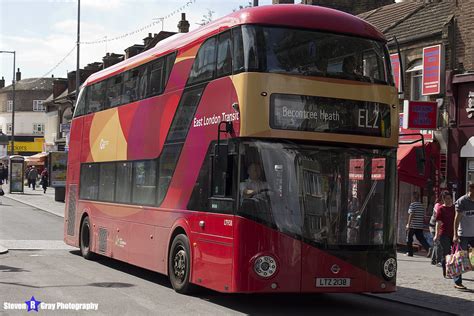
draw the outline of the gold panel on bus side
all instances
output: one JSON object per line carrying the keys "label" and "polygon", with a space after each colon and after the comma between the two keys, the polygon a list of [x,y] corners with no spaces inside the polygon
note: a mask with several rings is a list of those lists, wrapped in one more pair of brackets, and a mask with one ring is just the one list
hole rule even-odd
{"label": "gold panel on bus side", "polygon": [[96,162],[122,160],[127,160],[127,143],[122,131],[117,108],[114,108],[95,113],[92,122],[90,133],[90,141],[92,160]]}
{"label": "gold panel on bus side", "polygon": [[[399,112],[397,91],[395,87],[327,78],[312,78],[299,76],[265,73],[243,73],[233,76],[233,83],[237,93],[240,112],[240,137],[267,137],[338,142],[365,144],[392,147],[398,146]],[[383,103],[390,105],[391,129],[391,134],[389,138],[357,135],[284,130],[270,129],[270,98],[273,93],[312,96]]]}

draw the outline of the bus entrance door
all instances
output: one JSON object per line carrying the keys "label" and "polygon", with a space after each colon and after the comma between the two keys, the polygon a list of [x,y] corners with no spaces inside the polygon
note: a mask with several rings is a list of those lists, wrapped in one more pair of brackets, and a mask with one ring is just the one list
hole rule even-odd
{"label": "bus entrance door", "polygon": [[[231,291],[232,279],[233,233],[233,225],[234,217],[232,214],[214,213],[206,213],[199,221],[199,225],[194,253],[193,283],[199,284],[222,292]],[[231,210],[233,202],[228,199],[222,198],[210,198],[211,208],[222,210],[224,209]]]}

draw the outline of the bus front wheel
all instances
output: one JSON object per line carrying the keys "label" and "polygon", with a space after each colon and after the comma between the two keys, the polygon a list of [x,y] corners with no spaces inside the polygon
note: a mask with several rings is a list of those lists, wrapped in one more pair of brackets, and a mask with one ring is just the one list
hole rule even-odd
{"label": "bus front wheel", "polygon": [[188,294],[191,292],[190,275],[190,247],[189,240],[187,236],[183,234],[178,234],[174,239],[171,246],[169,255],[168,260],[168,264],[169,278],[173,288],[177,292],[183,294]]}
{"label": "bus front wheel", "polygon": [[85,217],[82,223],[80,233],[80,249],[82,256],[86,259],[91,260],[94,258],[94,254],[91,250],[90,247],[92,243],[92,233],[91,231],[89,217]]}

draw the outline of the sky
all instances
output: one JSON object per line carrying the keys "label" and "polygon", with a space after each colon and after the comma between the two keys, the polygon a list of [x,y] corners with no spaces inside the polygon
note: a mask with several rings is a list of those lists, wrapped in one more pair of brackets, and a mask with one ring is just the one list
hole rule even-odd
{"label": "sky", "polygon": [[[124,49],[134,44],[143,44],[143,39],[150,33],[157,33],[163,29],[167,31],[177,31],[177,25],[184,12],[192,30],[198,28],[203,18],[210,10],[214,11],[211,18],[216,19],[230,13],[241,5],[248,5],[250,0],[81,0],[80,31],[81,42],[108,41],[94,44],[82,44],[80,48],[80,68],[95,61],[101,61],[106,52],[124,54]],[[22,79],[42,77],[66,77],[68,71],[76,70],[76,49],[78,0],[0,0],[0,51],[16,51],[16,66],[22,72]],[[13,73],[13,54],[0,53],[0,77],[4,76],[6,85],[10,85]],[[270,5],[272,0],[259,0],[259,5]],[[166,17],[163,21],[163,26],[159,18]],[[125,35],[121,39],[110,40]],[[126,35],[135,31],[134,35]],[[184,10],[178,11],[184,6]]]}

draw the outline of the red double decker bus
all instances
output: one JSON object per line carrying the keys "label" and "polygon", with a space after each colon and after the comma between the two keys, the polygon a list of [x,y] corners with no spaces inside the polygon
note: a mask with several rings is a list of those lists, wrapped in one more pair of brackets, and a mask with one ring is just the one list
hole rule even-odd
{"label": "red double decker bus", "polygon": [[195,284],[222,292],[390,292],[396,289],[395,212],[396,152],[398,140],[398,120],[397,93],[391,76],[390,61],[384,37],[375,28],[354,16],[322,7],[301,5],[274,5],[241,10],[189,33],[177,35],[158,43],[156,47],[95,74],[87,79],[78,96],[71,129],[64,234],[66,244],[79,247],[85,259],[100,254],[168,275],[176,292],[185,293]]}

